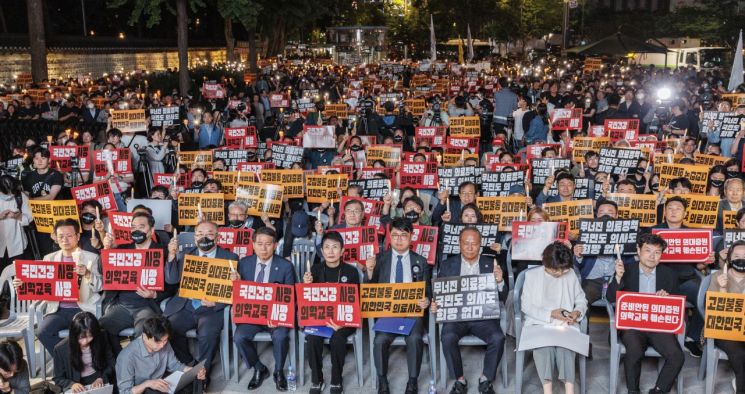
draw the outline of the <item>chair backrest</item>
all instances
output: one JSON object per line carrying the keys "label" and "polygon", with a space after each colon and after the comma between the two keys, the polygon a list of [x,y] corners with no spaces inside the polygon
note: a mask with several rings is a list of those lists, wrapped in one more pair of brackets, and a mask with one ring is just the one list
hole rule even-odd
{"label": "chair backrest", "polygon": [[293,243],[291,258],[291,261],[295,267],[299,278],[302,278],[306,268],[306,262],[310,262],[311,266],[314,263],[317,252],[315,242],[311,239],[295,239]]}
{"label": "chair backrest", "polygon": [[16,291],[13,285],[13,280],[15,277],[15,262],[13,262],[0,273],[0,283],[3,284],[7,283],[10,294],[10,303],[8,320],[11,321],[15,319],[18,314],[28,314],[31,305],[35,301],[22,301],[18,300]]}
{"label": "chair backrest", "polygon": [[520,337],[522,326],[522,319],[523,321],[521,306],[521,295],[525,280],[525,276],[526,272],[530,270],[536,269],[539,267],[533,267],[525,270],[521,271],[517,278],[515,282],[515,286],[513,290],[513,303],[515,318],[515,332],[518,342]]}
{"label": "chair backrest", "polygon": [[698,313],[700,314],[702,318],[705,318],[705,307],[706,293],[710,285],[711,281],[715,279],[716,277],[717,270],[713,270],[710,274],[703,278],[698,291],[696,303]]}

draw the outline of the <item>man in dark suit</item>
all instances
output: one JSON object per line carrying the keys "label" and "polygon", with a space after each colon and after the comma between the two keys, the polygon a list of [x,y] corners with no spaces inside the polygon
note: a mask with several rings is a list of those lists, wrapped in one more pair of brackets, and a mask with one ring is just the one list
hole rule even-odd
{"label": "man in dark suit", "polygon": [[[366,263],[365,281],[369,283],[398,283],[425,282],[425,297],[418,302],[420,308],[425,309],[429,306],[431,294],[431,269],[425,258],[415,253],[410,250],[413,227],[410,221],[404,218],[396,218],[391,223],[389,232],[391,249],[378,254],[377,257],[371,257]],[[423,348],[423,337],[425,329],[425,317],[418,317],[409,335],[405,337],[409,377],[406,387],[405,394],[416,394],[418,390],[417,382],[421,367]],[[397,335],[383,332],[375,332],[373,353],[375,365],[378,376],[378,394],[390,394],[387,376],[390,346]]]}
{"label": "man in dark suit", "polygon": [[[479,380],[478,391],[482,394],[495,394],[492,383],[495,378],[497,367],[502,355],[505,338],[500,326],[499,319],[444,323],[441,330],[441,344],[449,370],[454,372],[456,380],[450,392],[452,394],[464,394],[468,392],[467,383],[464,376],[462,361],[458,344],[461,338],[470,335],[475,336],[486,342],[487,347],[484,357],[482,374]],[[496,259],[480,255],[481,247],[481,235],[476,227],[467,227],[462,230],[459,239],[461,253],[446,260],[439,266],[438,277],[453,277],[494,273],[500,301],[506,301],[508,290],[503,275],[503,268],[494,263]],[[433,301],[430,308],[431,313],[437,313],[437,304]]]}
{"label": "man in dark suit", "polygon": [[[175,295],[166,305],[163,315],[171,322],[172,332],[170,339],[171,344],[178,359],[185,364],[192,365],[195,361],[190,351],[186,333],[192,329],[197,329],[198,353],[200,360],[204,360],[207,373],[205,383],[205,390],[209,383],[210,369],[220,341],[220,333],[223,328],[223,315],[226,304],[201,300],[187,299]],[[178,285],[181,279],[185,255],[231,260],[234,267],[238,260],[238,255],[217,246],[218,226],[214,222],[205,221],[198,224],[195,228],[194,235],[197,247],[189,249],[183,254],[178,255],[178,240],[175,236],[168,245],[169,260],[165,267],[165,282],[169,284]]]}
{"label": "man in dark suit", "polygon": [[438,199],[435,206],[432,211],[432,225],[438,226],[444,222],[451,223],[460,223],[461,209],[467,204],[476,202],[477,192],[477,187],[473,182],[467,181],[460,184],[458,188],[458,199],[454,198],[448,198],[449,194],[448,190],[439,191],[437,195]]}
{"label": "man in dark suit", "polygon": [[[607,291],[607,300],[612,303],[616,301],[616,291],[625,291],[655,294],[659,296],[666,296],[677,293],[677,276],[674,271],[667,267],[659,264],[662,253],[667,246],[667,242],[658,235],[646,233],[640,236],[637,242],[638,247],[639,263],[625,266],[621,260],[616,261],[615,277],[611,279]],[[665,360],[664,366],[660,372],[654,388],[649,391],[650,394],[660,394],[669,392],[684,363],[684,354],[676,338],[675,334],[647,332],[635,330],[622,330],[621,339],[626,348],[626,354],[624,358],[624,364],[628,394],[640,394],[639,383],[641,368],[641,362],[648,345],[652,346]]]}
{"label": "man in dark suit", "polygon": [[[254,248],[254,255],[245,257],[238,262],[238,272],[234,274],[233,280],[241,280],[254,281],[260,283],[274,283],[288,285],[293,285],[297,282],[296,272],[292,263],[274,253],[277,245],[276,234],[271,228],[264,227],[257,229],[253,236]],[[241,356],[249,368],[254,368],[254,373],[248,385],[248,390],[254,390],[260,387],[263,382],[269,375],[268,368],[261,363],[257,351],[256,344],[253,340],[256,334],[263,331],[271,332],[275,364],[273,377],[278,391],[287,391],[287,382],[283,370],[289,347],[289,329],[282,327],[271,327],[249,324],[238,324],[234,336],[234,341]]]}
{"label": "man in dark suit", "polygon": [[[574,176],[567,171],[557,169],[558,174],[552,174],[547,178],[543,188],[536,198],[536,205],[541,206],[545,203],[550,203],[570,201],[574,200],[574,192],[576,188],[576,181]],[[549,191],[553,183],[555,179],[557,185],[558,195],[554,196],[548,196]]]}
{"label": "man in dark suit", "polygon": [[635,93],[633,89],[628,89],[624,95],[624,102],[619,105],[618,109],[618,113],[619,117],[631,119],[640,119],[642,116],[641,110],[641,105],[634,99]]}

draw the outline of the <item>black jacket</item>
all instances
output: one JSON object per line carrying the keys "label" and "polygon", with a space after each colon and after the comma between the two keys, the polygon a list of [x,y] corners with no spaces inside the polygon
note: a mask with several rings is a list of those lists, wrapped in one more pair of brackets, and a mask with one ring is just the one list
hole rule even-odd
{"label": "black jacket", "polygon": [[[606,297],[608,302],[613,303],[616,299],[616,291],[639,292],[639,264],[630,264],[626,266],[625,271],[620,283],[613,277],[608,286]],[[656,291],[664,290],[669,294],[677,294],[678,289],[677,276],[675,272],[666,266],[658,265],[656,268]]]}
{"label": "black jacket", "polygon": [[[69,390],[73,383],[81,383],[81,371],[75,370],[72,366],[69,341],[69,337],[59,342],[54,349],[54,373],[53,382],[65,391]],[[97,370],[105,384],[116,384],[115,371],[115,359],[112,352],[111,347],[107,342],[103,346],[105,354],[106,366],[105,370]],[[100,335],[100,340],[106,341],[106,335]]]}

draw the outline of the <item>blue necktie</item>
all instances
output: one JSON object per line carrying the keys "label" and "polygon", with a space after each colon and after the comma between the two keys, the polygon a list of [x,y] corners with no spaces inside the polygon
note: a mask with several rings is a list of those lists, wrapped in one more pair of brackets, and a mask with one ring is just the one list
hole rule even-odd
{"label": "blue necktie", "polygon": [[263,283],[265,282],[265,274],[266,264],[262,263],[259,263],[260,267],[261,266],[256,282]]}
{"label": "blue necktie", "polygon": [[402,283],[404,278],[404,272],[403,267],[402,256],[401,255],[397,255],[397,259],[395,275],[395,282],[398,283]]}

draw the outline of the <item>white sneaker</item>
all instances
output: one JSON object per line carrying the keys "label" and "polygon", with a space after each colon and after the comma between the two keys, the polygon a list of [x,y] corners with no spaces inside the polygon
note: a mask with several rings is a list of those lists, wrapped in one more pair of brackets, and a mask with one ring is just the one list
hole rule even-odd
{"label": "white sneaker", "polygon": [[736,383],[736,378],[733,378],[732,381],[732,386],[736,393],[737,390]]}

